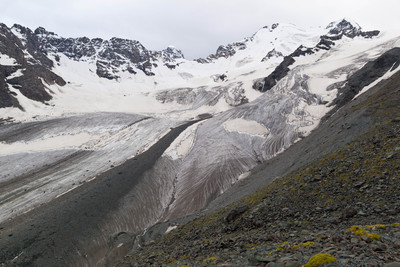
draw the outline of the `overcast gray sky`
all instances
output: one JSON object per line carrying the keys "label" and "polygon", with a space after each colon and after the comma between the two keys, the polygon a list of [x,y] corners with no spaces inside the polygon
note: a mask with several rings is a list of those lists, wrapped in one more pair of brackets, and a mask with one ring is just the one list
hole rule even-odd
{"label": "overcast gray sky", "polygon": [[64,37],[73,37],[86,36],[91,38],[98,37],[107,39],[116,36],[140,41],[147,49],[160,50],[165,48],[169,45],[173,45],[182,50],[187,59],[205,57],[216,50],[219,45],[239,41],[245,37],[250,36],[263,26],[278,22],[293,23],[300,26],[325,26],[330,22],[346,17],[355,20],[366,30],[394,28],[400,28],[400,0],[394,0],[246,0],[0,0],[0,21],[10,26],[16,23],[29,27],[33,30],[41,26]]}

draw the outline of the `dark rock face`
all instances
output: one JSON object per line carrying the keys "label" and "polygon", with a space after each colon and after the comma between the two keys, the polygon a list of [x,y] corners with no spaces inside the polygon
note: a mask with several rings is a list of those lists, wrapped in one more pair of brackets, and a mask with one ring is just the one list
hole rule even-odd
{"label": "dark rock face", "polygon": [[[53,61],[48,58],[46,54],[39,49],[40,44],[36,35],[29,29],[19,25],[14,25],[10,30],[6,25],[2,24],[0,26],[0,53],[7,56],[15,61],[13,65],[0,65],[0,108],[7,107],[17,107],[21,108],[17,100],[14,96],[16,94],[10,91],[10,86],[19,91],[25,96],[30,99],[42,102],[50,101],[51,97],[44,82],[50,85],[57,84],[61,86],[65,85],[65,81],[50,70],[53,66]],[[11,76],[18,71],[21,72],[19,76]]]}
{"label": "dark rock face", "polygon": [[174,47],[170,46],[168,48],[162,51],[161,50],[162,57],[165,63],[166,62],[174,62],[175,59],[183,59],[184,57],[182,51]]}
{"label": "dark rock face", "polygon": [[97,61],[96,64],[97,69],[96,70],[96,74],[100,77],[105,78],[111,80],[115,80],[121,77],[118,77],[120,76],[113,74],[117,71],[110,72],[110,63],[106,61]]}
{"label": "dark rock face", "polygon": [[343,19],[343,20],[336,24],[332,23],[328,25],[327,29],[331,29],[330,30],[327,35],[331,37],[336,36],[341,36],[339,37],[345,36],[350,38],[354,38],[358,36],[367,37],[367,38],[371,38],[379,34],[379,31],[375,30],[376,31],[370,31],[366,32],[362,31],[361,27],[357,25],[354,25],[350,22],[345,19]]}
{"label": "dark rock face", "polygon": [[262,62],[266,61],[274,57],[283,57],[284,55],[280,52],[275,50],[275,47],[274,49],[268,52],[266,56],[262,59]]}
{"label": "dark rock face", "polygon": [[316,46],[316,48],[317,48],[321,50],[328,50],[335,44],[332,40],[331,42],[331,38],[328,38],[322,37],[320,41]]}
{"label": "dark rock face", "polygon": [[217,58],[223,57],[227,58],[234,55],[236,53],[236,49],[239,50],[243,50],[246,48],[246,44],[242,42],[238,42],[236,43],[230,44],[226,46],[219,46],[214,57]]}
{"label": "dark rock face", "polygon": [[[353,25],[349,22],[344,19],[337,24],[333,23],[328,25],[327,29],[330,29],[327,35],[321,36],[319,43],[315,47],[311,48],[304,47],[303,45],[299,46],[293,53],[288,56],[286,56],[281,64],[277,66],[275,70],[267,77],[265,77],[263,83],[259,80],[253,84],[253,88],[262,92],[270,90],[281,79],[286,76],[289,71],[289,66],[294,63],[296,57],[303,56],[308,54],[312,54],[321,50],[330,50],[331,47],[335,45],[335,41],[342,39],[344,36],[350,38],[360,37],[367,38],[372,38],[378,35],[380,32],[378,30],[365,32],[357,25]],[[270,51],[269,55],[271,53],[274,51]],[[268,59],[268,55],[265,57]]]}
{"label": "dark rock face", "polygon": [[[160,60],[171,69],[175,68],[178,60],[184,58],[182,52],[178,49],[171,47],[161,51],[149,51],[138,41],[116,38],[105,40],[98,38],[90,39],[86,37],[76,38],[63,38],[41,27],[33,31],[20,25],[15,25],[10,29],[5,24],[0,24],[0,53],[16,61],[12,65],[0,65],[0,108],[7,107],[20,107],[14,93],[9,88],[18,90],[27,98],[45,103],[52,98],[49,91],[46,87],[46,83],[50,85],[55,84],[62,86],[67,83],[52,71],[54,63],[50,56],[54,57],[55,62],[60,62],[62,54],[75,61],[91,61],[96,64],[96,73],[99,77],[111,80],[119,80],[121,72],[127,71],[131,74],[136,74],[139,69],[149,76],[156,75],[151,71],[158,66],[155,62]],[[19,75],[11,76],[14,72]]]}
{"label": "dark rock face", "polygon": [[0,72],[0,107],[10,107],[14,106],[14,102],[17,100],[13,97],[12,92],[8,91],[8,86],[6,82],[5,83],[5,78],[2,72]]}
{"label": "dark rock face", "polygon": [[320,49],[328,50],[335,44],[334,41],[342,39],[344,36],[352,39],[356,37],[371,38],[378,35],[381,32],[376,30],[374,31],[368,31],[366,32],[362,31],[361,27],[357,25],[354,25],[350,22],[344,19],[337,24],[331,23],[326,29],[330,29],[327,35],[321,36],[321,40],[316,47]]}
{"label": "dark rock face", "polygon": [[209,63],[217,59],[224,57],[224,58],[228,58],[236,54],[237,50],[242,50],[246,49],[246,45],[245,42],[237,42],[235,43],[226,45],[226,46],[223,45],[219,46],[215,54],[213,54],[209,55],[206,59],[200,58],[201,59],[196,59],[197,62],[202,63]]}
{"label": "dark rock face", "polygon": [[276,85],[277,81],[281,80],[284,76],[285,77],[290,70],[288,67],[294,63],[295,61],[292,56],[286,56],[283,61],[269,76],[264,79],[264,83],[262,87],[263,88],[255,88],[262,92],[264,92],[271,89],[272,87]]}
{"label": "dark rock face", "polygon": [[136,74],[135,68],[140,70],[149,76],[153,76],[152,68],[157,67],[154,62],[160,59],[164,62],[173,63],[184,57],[181,51],[175,48],[171,47],[161,51],[153,51],[147,50],[139,41],[117,38],[113,38],[109,40],[105,40],[98,38],[90,39],[86,37],[76,38],[63,38],[58,36],[51,32],[47,32],[44,28],[39,28],[35,30],[40,42],[40,50],[50,52],[54,54],[61,53],[65,55],[72,60],[83,61],[91,60],[96,62],[96,74],[100,77],[116,81],[119,77],[118,72],[123,71],[127,71],[132,74]]}
{"label": "dark rock face", "polygon": [[328,117],[335,112],[344,105],[355,97],[360,91],[362,89],[381,77],[387,72],[396,68],[400,65],[400,48],[396,47],[384,53],[380,57],[373,61],[369,62],[365,65],[358,71],[351,76],[348,80],[345,86],[339,89],[339,96],[335,99],[331,105],[336,107],[325,116]]}
{"label": "dark rock face", "polygon": [[305,56],[305,55],[312,54],[314,53],[312,48],[308,48],[302,45],[300,46],[291,54],[293,58],[294,57]]}

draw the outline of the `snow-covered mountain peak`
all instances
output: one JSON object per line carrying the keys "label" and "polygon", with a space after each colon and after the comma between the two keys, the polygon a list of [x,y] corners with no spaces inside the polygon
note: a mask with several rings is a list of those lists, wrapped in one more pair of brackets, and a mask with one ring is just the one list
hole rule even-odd
{"label": "snow-covered mountain peak", "polygon": [[26,42],[29,37],[33,35],[33,32],[28,28],[18,24],[14,24],[10,29],[13,34],[18,37],[23,44],[26,45]]}
{"label": "snow-covered mountain peak", "polygon": [[325,35],[332,38],[341,39],[343,35],[349,38],[353,38],[359,36],[370,38],[379,34],[379,31],[372,31],[364,32],[361,27],[358,23],[352,20],[344,18],[344,19],[337,21],[332,22],[325,28],[330,31]]}
{"label": "snow-covered mountain peak", "polygon": [[362,30],[358,23],[354,22],[351,22],[345,19],[340,20],[342,21],[330,23],[327,28],[328,29],[329,29],[328,35],[337,35],[335,36],[343,35],[352,38],[359,35]]}
{"label": "snow-covered mountain peak", "polygon": [[265,26],[256,32],[249,41],[253,41],[255,39],[261,39],[264,41],[277,41],[284,42],[287,40],[300,40],[304,41],[318,37],[326,32],[320,28],[306,28],[306,29],[299,27],[294,24],[290,23],[275,23],[269,26]]}
{"label": "snow-covered mountain peak", "polygon": [[337,28],[345,29],[343,28],[357,28],[361,29],[360,25],[354,20],[346,18],[345,18],[329,23],[327,27],[325,28],[330,30],[332,29]]}
{"label": "snow-covered mountain peak", "polygon": [[[291,50],[291,53],[285,55],[284,60],[280,62],[279,66],[267,77],[263,81],[257,80],[252,87],[264,92],[270,90],[278,83],[276,82],[286,76],[290,70],[289,66],[293,65],[299,57],[310,55],[317,53],[320,51],[329,51],[334,46],[342,43],[346,36],[350,40],[359,37],[362,39],[371,39],[379,35],[380,31],[376,30],[372,31],[363,31],[361,27],[356,22],[349,20],[343,19],[330,23],[325,29],[319,28],[311,28],[310,30],[306,31],[299,29],[294,25],[287,26],[289,28],[282,31],[283,26],[279,28],[283,37],[284,36],[282,45],[287,47],[288,40],[295,40],[302,45]],[[268,55],[261,61],[267,61],[271,58],[279,56],[278,50],[275,48],[266,54]],[[296,38],[296,31],[300,31],[299,38]],[[288,33],[292,34],[289,37],[284,35]],[[313,36],[315,38],[309,38]]]}
{"label": "snow-covered mountain peak", "polygon": [[175,46],[170,45],[165,49],[161,52],[168,54],[166,55],[170,55],[170,58],[175,59],[184,59],[184,56],[181,50],[176,48]]}
{"label": "snow-covered mountain peak", "polygon": [[19,24],[13,24],[13,27],[12,25],[11,30],[16,31],[20,33],[25,33],[26,31],[31,32],[33,32],[30,29]]}
{"label": "snow-covered mountain peak", "polygon": [[197,59],[196,61],[200,63],[210,63],[225,57],[225,59],[235,57],[242,59],[251,55],[252,58],[257,58],[258,61],[265,61],[271,53],[284,56],[293,52],[298,46],[302,44],[306,46],[314,46],[319,40],[320,36],[326,33],[326,30],[320,28],[308,29],[303,29],[293,24],[287,23],[273,23],[275,24],[265,26],[260,29],[251,36],[243,39],[243,40],[226,45],[219,46],[216,52],[210,55],[205,59]]}
{"label": "snow-covered mountain peak", "polygon": [[264,26],[262,29],[267,29],[272,32],[272,31],[278,27],[279,25],[279,23],[275,23],[273,24]]}
{"label": "snow-covered mountain peak", "polygon": [[49,36],[58,36],[53,32],[48,31],[43,27],[39,27],[37,28],[36,28],[34,32],[36,35]]}

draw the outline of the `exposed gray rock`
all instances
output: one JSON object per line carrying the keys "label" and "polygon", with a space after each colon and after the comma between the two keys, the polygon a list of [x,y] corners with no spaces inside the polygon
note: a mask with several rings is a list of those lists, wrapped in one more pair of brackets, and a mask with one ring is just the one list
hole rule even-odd
{"label": "exposed gray rock", "polygon": [[267,53],[267,54],[262,60],[262,62],[266,61],[274,57],[283,57],[284,55],[280,52],[275,50],[275,48],[273,49]]}
{"label": "exposed gray rock", "polygon": [[215,60],[223,57],[226,58],[230,57],[236,54],[237,50],[242,50],[246,49],[246,45],[245,42],[234,42],[236,43],[226,45],[226,46],[223,45],[219,46],[215,54],[213,54],[209,55],[206,59],[199,58],[201,59],[196,59],[197,62],[202,63],[209,63]]}
{"label": "exposed gray rock", "polygon": [[[45,52],[40,51],[40,46],[39,41],[35,34],[29,29],[16,24],[10,29],[6,25],[2,24],[0,26],[0,53],[6,55],[15,60],[15,64],[10,66],[6,65],[0,65],[0,108],[5,107],[17,107],[21,108],[13,92],[10,91],[11,87],[15,90],[19,90],[23,95],[30,99],[42,102],[46,102],[52,98],[47,89],[46,84],[57,84],[61,86],[67,84],[63,79],[52,71],[53,63],[47,56]],[[23,75],[10,78],[16,71],[20,71]],[[14,32],[18,33],[22,39],[16,36]]]}

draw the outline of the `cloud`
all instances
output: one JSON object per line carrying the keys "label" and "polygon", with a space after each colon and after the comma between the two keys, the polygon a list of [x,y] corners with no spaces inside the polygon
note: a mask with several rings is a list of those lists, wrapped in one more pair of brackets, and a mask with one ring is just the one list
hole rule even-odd
{"label": "cloud", "polygon": [[0,16],[4,22],[10,25],[17,23],[33,28],[42,26],[65,37],[75,37],[82,36],[108,38],[115,36],[137,40],[143,43],[147,48],[157,50],[173,45],[181,49],[188,58],[204,57],[216,50],[219,45],[241,40],[245,37],[250,36],[264,25],[269,25],[276,22],[284,22],[293,23],[300,26],[325,26],[331,21],[347,17],[354,19],[367,29],[399,27],[400,17],[396,14],[400,7],[400,3],[396,0],[369,0],[357,1],[339,0],[331,1],[309,0],[298,1],[290,0],[271,1],[259,0],[140,0],[71,0],[67,1],[55,0],[15,0],[3,1]]}

